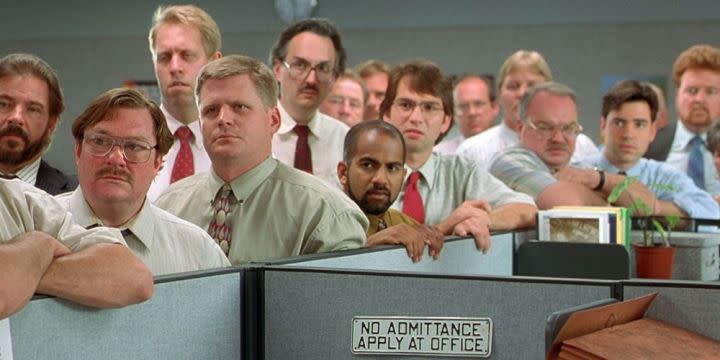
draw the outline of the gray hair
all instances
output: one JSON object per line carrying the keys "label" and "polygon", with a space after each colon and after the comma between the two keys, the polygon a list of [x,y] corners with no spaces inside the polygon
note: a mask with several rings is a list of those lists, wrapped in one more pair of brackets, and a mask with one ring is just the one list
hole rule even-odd
{"label": "gray hair", "polygon": [[530,102],[531,102],[535,95],[542,92],[547,92],[555,96],[568,97],[577,105],[576,97],[574,91],[567,86],[556,82],[547,82],[538,84],[528,89],[522,98],[518,106],[518,115],[521,120],[525,122],[527,121],[527,109]]}

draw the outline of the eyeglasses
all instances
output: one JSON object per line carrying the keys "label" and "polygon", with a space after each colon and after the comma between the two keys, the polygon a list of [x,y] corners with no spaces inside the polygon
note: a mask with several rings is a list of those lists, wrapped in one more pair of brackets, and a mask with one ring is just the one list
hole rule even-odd
{"label": "eyeglasses", "polygon": [[422,116],[428,117],[436,115],[444,111],[444,108],[442,104],[435,102],[416,102],[412,100],[406,99],[397,99],[393,101],[393,105],[402,116],[409,116],[414,110],[418,105],[420,108]]}
{"label": "eyeglasses", "polygon": [[304,60],[297,60],[291,63],[287,63],[283,59],[282,63],[288,70],[291,76],[296,79],[301,80],[305,79],[313,69],[315,71],[318,82],[329,82],[333,80],[335,75],[334,70],[334,66],[328,62],[324,62],[313,66],[308,62]]}
{"label": "eyeglasses", "polygon": [[362,103],[356,99],[354,98],[347,98],[342,96],[338,96],[330,95],[327,99],[328,103],[332,104],[330,105],[340,106],[347,102],[352,109],[361,109],[362,107]]}
{"label": "eyeglasses", "polygon": [[560,126],[548,126],[543,124],[537,125],[532,122],[528,120],[529,121],[524,122],[531,128],[536,131],[537,137],[541,139],[548,139],[552,138],[557,131],[560,131],[566,139],[574,139],[583,129],[581,125],[575,122],[571,124]]}
{"label": "eyeglasses", "polygon": [[131,163],[146,163],[150,158],[152,149],[156,149],[158,145],[152,146],[146,141],[130,139],[120,139],[105,135],[92,133],[86,136],[83,140],[87,152],[95,156],[103,157],[108,155],[116,145],[120,147],[123,156],[125,160]]}

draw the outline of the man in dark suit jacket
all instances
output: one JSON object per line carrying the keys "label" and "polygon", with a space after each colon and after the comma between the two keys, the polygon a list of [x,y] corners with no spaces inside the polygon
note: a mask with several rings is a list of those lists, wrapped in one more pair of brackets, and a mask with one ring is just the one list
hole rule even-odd
{"label": "man in dark suit jacket", "polygon": [[77,186],[77,180],[52,167],[40,158],[51,142],[52,136],[63,108],[63,96],[56,73],[45,61],[33,55],[25,54],[11,54],[0,59],[0,175],[7,177],[17,177],[53,195],[74,190]]}

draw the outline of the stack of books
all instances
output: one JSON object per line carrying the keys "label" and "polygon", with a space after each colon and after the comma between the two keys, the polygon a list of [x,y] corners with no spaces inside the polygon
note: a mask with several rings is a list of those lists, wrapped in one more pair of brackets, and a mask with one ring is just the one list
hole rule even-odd
{"label": "stack of books", "polygon": [[631,220],[627,209],[622,207],[577,207],[563,206],[547,210],[538,211],[537,220],[537,232],[538,240],[545,241],[578,242],[612,244],[631,245]]}

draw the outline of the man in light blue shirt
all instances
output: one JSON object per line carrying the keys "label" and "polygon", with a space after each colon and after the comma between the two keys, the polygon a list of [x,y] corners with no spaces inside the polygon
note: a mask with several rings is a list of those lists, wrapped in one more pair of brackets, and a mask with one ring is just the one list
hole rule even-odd
{"label": "man in light blue shirt", "polygon": [[656,131],[654,120],[657,113],[657,98],[651,88],[636,81],[626,80],[614,85],[603,98],[601,128],[606,138],[606,146],[602,155],[590,159],[591,164],[609,173],[619,173],[637,178],[646,187],[634,189],[628,193],[634,198],[641,198],[648,204],[652,205],[653,215],[677,215],[682,217],[716,219],[720,217],[718,206],[709,193],[697,187],[687,175],[668,164],[642,158],[649,144],[654,138]]}

